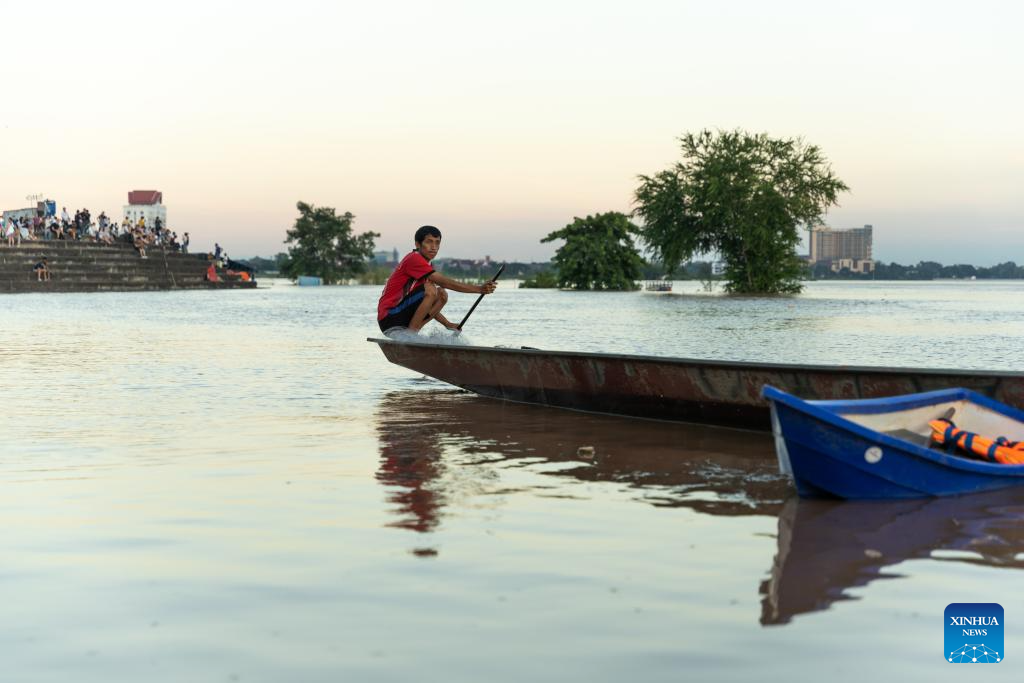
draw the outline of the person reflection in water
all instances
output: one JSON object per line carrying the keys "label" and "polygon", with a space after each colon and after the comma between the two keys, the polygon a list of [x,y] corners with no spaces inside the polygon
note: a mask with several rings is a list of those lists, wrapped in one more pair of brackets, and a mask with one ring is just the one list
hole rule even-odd
{"label": "person reflection in water", "polygon": [[433,488],[440,476],[443,468],[440,451],[429,438],[424,438],[421,425],[412,421],[406,422],[400,418],[392,422],[380,424],[380,465],[375,478],[389,488],[388,501],[396,506],[399,519],[388,525],[424,533],[433,531],[438,526],[438,514],[444,502],[441,494]]}

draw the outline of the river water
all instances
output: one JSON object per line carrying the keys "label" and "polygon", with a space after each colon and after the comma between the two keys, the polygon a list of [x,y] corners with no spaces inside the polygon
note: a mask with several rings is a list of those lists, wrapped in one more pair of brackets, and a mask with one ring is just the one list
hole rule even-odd
{"label": "river water", "polygon": [[[870,504],[800,501],[776,471],[770,439],[757,433],[595,416],[481,399],[388,364],[372,343],[377,287],[300,288],[278,283],[252,291],[0,296],[0,512],[5,526],[0,541],[0,643],[5,681],[475,681],[769,680],[961,679],[964,673],[943,661],[943,609],[951,602],[998,602],[1006,609],[1006,661],[986,672],[987,679],[1019,679],[1023,660],[1024,490],[944,500]],[[677,283],[677,294],[559,292],[503,288],[480,306],[465,331],[472,343],[742,360],[1021,370],[1024,366],[1024,282],[851,283],[814,283],[798,298],[728,298],[698,293],[693,283]],[[452,294],[450,318],[459,318],[473,297]]]}

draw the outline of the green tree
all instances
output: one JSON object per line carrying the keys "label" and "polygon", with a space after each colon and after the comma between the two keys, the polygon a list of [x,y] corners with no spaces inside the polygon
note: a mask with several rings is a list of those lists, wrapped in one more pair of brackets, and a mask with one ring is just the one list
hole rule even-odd
{"label": "green tree", "polygon": [[369,231],[358,235],[353,233],[352,225],[355,217],[349,211],[339,216],[332,207],[316,207],[301,201],[297,205],[300,214],[293,228],[287,231],[286,244],[295,244],[288,249],[288,260],[282,264],[281,273],[293,279],[301,275],[319,276],[327,284],[333,284],[359,275],[366,271],[368,261],[373,255],[374,239],[381,235]]}
{"label": "green tree", "polygon": [[991,278],[1006,279],[1020,278],[1024,277],[1024,267],[1019,266],[1013,261],[999,264],[990,268],[986,269],[985,277]]}
{"label": "green tree", "polygon": [[670,270],[695,255],[717,252],[725,264],[726,291],[737,293],[764,294],[799,292],[804,268],[795,250],[799,240],[798,225],[819,223],[825,210],[835,203],[839,193],[849,188],[835,176],[821,150],[798,139],[773,139],[764,134],[753,135],[740,130],[712,132],[706,130],[696,134],[689,133],[680,138],[683,160],[653,176],[639,176],[641,183],[635,194],[636,214],[644,221],[639,233],[652,252]]}
{"label": "green tree", "polygon": [[623,214],[616,211],[580,218],[576,217],[573,222],[543,238],[540,242],[549,242],[559,239],[565,240],[565,244],[557,249],[553,262],[557,270],[558,286],[584,290],[631,290],[637,288],[635,281],[640,277],[642,260],[633,242],[633,237],[639,229]]}
{"label": "green tree", "polygon": [[557,275],[553,272],[549,271],[541,271],[531,277],[521,281],[518,287],[529,289],[533,288],[542,289],[557,288],[559,284]]}

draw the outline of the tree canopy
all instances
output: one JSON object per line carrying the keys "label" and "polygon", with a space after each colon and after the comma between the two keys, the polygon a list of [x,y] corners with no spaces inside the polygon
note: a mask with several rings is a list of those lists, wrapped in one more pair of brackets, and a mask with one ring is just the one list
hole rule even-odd
{"label": "tree canopy", "polygon": [[644,221],[639,233],[655,257],[670,271],[696,255],[717,252],[725,264],[726,290],[734,293],[763,294],[799,292],[806,268],[795,252],[800,239],[798,226],[820,223],[824,212],[847,187],[834,173],[820,149],[799,139],[778,139],[739,130],[713,132],[705,130],[697,134],[689,133],[680,138],[683,160],[652,176],[642,175],[635,196],[636,214]]}
{"label": "tree canopy", "polygon": [[642,260],[633,242],[633,237],[639,229],[623,213],[609,212],[580,218],[576,217],[573,222],[543,238],[540,242],[549,242],[559,239],[565,240],[565,244],[557,249],[553,261],[557,269],[558,286],[584,290],[636,290],[636,280],[640,277]]}
{"label": "tree canopy", "polygon": [[342,215],[337,215],[334,208],[313,206],[304,202],[298,202],[299,217],[295,221],[294,227],[288,230],[285,244],[295,244],[288,249],[289,260],[282,266],[282,273],[293,279],[301,275],[319,276],[325,284],[333,284],[359,275],[366,270],[367,262],[373,255],[375,237],[381,236],[377,233],[365,232],[356,236],[352,227],[355,217],[352,213],[346,212]]}

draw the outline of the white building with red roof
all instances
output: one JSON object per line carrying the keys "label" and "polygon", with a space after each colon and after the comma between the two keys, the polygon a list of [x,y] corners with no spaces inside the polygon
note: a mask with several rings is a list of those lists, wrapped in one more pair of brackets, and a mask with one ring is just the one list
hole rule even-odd
{"label": "white building with red roof", "polygon": [[146,227],[155,226],[155,221],[159,216],[162,227],[167,227],[166,207],[162,203],[162,192],[154,190],[135,190],[128,193],[128,204],[124,206],[123,215],[127,217],[133,226],[137,224],[140,217],[144,218]]}

